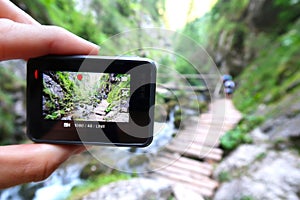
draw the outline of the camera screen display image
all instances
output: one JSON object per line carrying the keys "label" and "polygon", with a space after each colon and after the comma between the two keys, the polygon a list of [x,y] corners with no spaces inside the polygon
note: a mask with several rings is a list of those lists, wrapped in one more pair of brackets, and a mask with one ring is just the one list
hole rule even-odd
{"label": "camera screen display image", "polygon": [[76,72],[50,71],[46,71],[42,73],[43,79],[43,89],[42,98],[43,118],[47,120],[64,120],[87,121],[112,122],[129,122],[129,109],[130,87],[130,74],[102,73]]}
{"label": "camera screen display image", "polygon": [[112,145],[115,146],[138,147],[143,147],[147,146],[151,143],[153,138],[155,94],[156,84],[156,67],[153,61],[147,59],[135,57],[110,57],[88,56],[45,56],[31,59],[27,62],[27,134],[29,138],[35,142],[62,144]]}

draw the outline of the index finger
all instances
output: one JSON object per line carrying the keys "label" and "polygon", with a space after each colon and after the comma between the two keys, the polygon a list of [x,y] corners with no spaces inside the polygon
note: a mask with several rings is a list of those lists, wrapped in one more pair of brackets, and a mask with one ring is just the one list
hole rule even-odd
{"label": "index finger", "polygon": [[65,55],[78,54],[98,54],[99,47],[98,46],[83,39],[69,32],[62,28],[53,26],[39,26],[27,24],[17,23],[10,20],[4,19],[0,19],[0,60],[17,59],[27,59],[32,57],[36,57],[49,54],[61,54]]}
{"label": "index finger", "polygon": [[39,23],[26,13],[22,10],[20,9],[11,2],[8,0],[0,0],[0,18],[6,18],[20,23],[33,24],[37,25]]}

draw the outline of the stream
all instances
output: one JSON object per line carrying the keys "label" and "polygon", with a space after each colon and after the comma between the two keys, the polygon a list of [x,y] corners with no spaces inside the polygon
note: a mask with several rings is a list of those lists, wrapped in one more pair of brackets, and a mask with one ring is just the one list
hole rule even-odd
{"label": "stream", "polygon": [[155,122],[154,137],[152,144],[145,148],[135,149],[120,147],[93,147],[92,154],[85,153],[74,156],[58,168],[49,178],[44,181],[35,183],[31,183],[13,187],[0,191],[0,200],[26,200],[30,199],[37,200],[58,200],[65,199],[69,194],[72,188],[77,185],[84,183],[79,177],[82,170],[94,157],[101,157],[101,162],[110,167],[121,171],[130,173],[135,172],[145,172],[147,165],[145,164],[138,166],[131,166],[130,161],[133,157],[143,155],[147,157],[155,155],[160,149],[170,141],[175,131],[174,124],[174,110],[171,110],[169,117],[169,121],[162,123]]}

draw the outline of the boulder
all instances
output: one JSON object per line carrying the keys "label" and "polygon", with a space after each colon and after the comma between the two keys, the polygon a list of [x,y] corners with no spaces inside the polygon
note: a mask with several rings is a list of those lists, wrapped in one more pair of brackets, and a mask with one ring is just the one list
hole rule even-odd
{"label": "boulder", "polygon": [[105,165],[98,161],[99,160],[93,159],[95,160],[90,161],[82,170],[80,174],[80,178],[83,179],[92,179],[98,176],[98,175],[106,173],[110,171],[110,168],[109,168]]}
{"label": "boulder", "polygon": [[149,157],[148,159],[147,155],[143,154],[139,154],[141,155],[134,156],[129,159],[128,163],[131,168],[133,167],[137,167],[149,162]]}
{"label": "boulder", "polygon": [[143,178],[135,178],[128,180],[115,182],[108,185],[102,187],[97,191],[93,192],[82,198],[84,200],[107,199],[113,199],[136,200],[153,200],[151,199],[160,200],[165,200],[170,198],[172,193],[172,188],[170,184],[161,180],[159,181],[153,179]]}
{"label": "boulder", "polygon": [[220,175],[220,174],[225,172],[228,173],[233,174],[235,173],[237,169],[242,169],[247,167],[251,165],[257,158],[258,157],[267,151],[267,145],[254,145],[247,144],[239,146],[231,155],[230,155],[226,158],[220,164],[214,171],[214,176],[217,180]]}
{"label": "boulder", "polygon": [[265,123],[262,127],[262,128],[265,132],[265,134],[269,137],[271,141],[286,140],[290,139],[291,138],[300,138],[300,131],[299,126],[300,116],[299,114],[297,115],[292,117],[288,115],[289,116],[281,116],[275,119],[271,119]]}
{"label": "boulder", "polygon": [[250,199],[283,199],[300,200],[298,195],[300,191],[299,184],[300,186],[300,159],[296,152],[287,150],[280,152],[272,150],[268,150],[267,145],[258,144],[260,145],[242,145],[221,163],[214,172],[214,176],[217,177],[224,172],[228,173],[231,180],[222,184],[215,195],[214,200],[239,199],[247,198]]}

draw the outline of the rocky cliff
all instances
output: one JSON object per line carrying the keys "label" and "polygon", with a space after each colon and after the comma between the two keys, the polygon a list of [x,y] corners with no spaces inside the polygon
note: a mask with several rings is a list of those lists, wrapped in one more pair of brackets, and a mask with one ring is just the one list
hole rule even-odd
{"label": "rocky cliff", "polygon": [[219,0],[213,9],[210,14],[210,24],[208,32],[208,49],[221,71],[235,75],[240,74],[252,61],[258,57],[268,44],[272,43],[275,38],[279,37],[288,31],[290,26],[295,23],[300,15],[300,1],[266,0],[244,0],[240,1],[234,0]]}
{"label": "rocky cliff", "polygon": [[[231,151],[216,169],[214,176],[222,183],[214,198],[218,200],[225,199],[253,200],[258,199],[300,199],[300,192],[299,188],[300,182],[300,157],[299,153],[300,139],[299,125],[300,97],[300,72],[299,68],[300,60],[300,1],[268,0],[251,0],[235,1],[221,0],[216,5],[211,14],[211,32],[208,49],[222,72],[233,74],[238,85],[233,100],[237,108],[242,111],[245,117],[260,117],[262,123],[255,129],[246,134],[250,137],[249,144],[243,144]],[[239,129],[247,127],[246,123],[240,122]]]}
{"label": "rocky cliff", "polygon": [[26,86],[25,82],[26,74],[25,62],[20,60],[14,60],[16,61],[2,62],[0,64],[0,126],[0,133],[1,131],[0,140],[0,144],[7,144],[16,143],[22,141],[25,137],[26,110],[25,101],[25,90]]}

